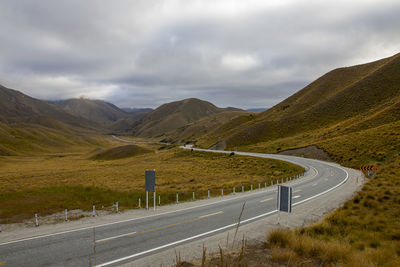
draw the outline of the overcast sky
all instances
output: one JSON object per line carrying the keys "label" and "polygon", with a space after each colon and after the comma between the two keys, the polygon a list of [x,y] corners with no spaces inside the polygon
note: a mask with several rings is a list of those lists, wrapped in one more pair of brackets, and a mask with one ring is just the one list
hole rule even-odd
{"label": "overcast sky", "polygon": [[363,63],[400,53],[400,1],[375,0],[331,1],[271,0],[249,1],[243,0],[233,1],[201,0],[197,1],[111,0],[0,0],[0,84],[23,92],[36,98],[54,100],[81,96],[109,101],[121,107],[156,107],[163,103],[194,97],[209,101],[221,107],[232,106],[243,108],[262,107],[271,107],[333,68]]}

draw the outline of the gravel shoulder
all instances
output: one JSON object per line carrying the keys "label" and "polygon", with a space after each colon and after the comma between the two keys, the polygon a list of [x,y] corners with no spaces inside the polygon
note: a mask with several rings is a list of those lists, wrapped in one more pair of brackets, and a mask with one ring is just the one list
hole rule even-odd
{"label": "gravel shoulder", "polygon": [[295,228],[311,224],[320,220],[328,214],[341,206],[348,200],[352,198],[362,187],[366,179],[361,172],[350,168],[344,168],[349,174],[349,179],[341,186],[321,196],[294,207],[289,219],[287,214],[281,213],[280,225],[278,225],[278,215],[272,215],[248,224],[240,226],[237,235],[235,242],[232,241],[235,234],[235,229],[223,232],[213,236],[171,248],[155,254],[138,259],[133,262],[122,265],[123,267],[142,266],[175,266],[176,262],[176,255],[179,255],[182,261],[192,261],[195,259],[201,258],[203,250],[203,244],[207,250],[207,254],[212,254],[218,252],[220,246],[224,249],[229,248],[241,246],[239,241],[244,237],[248,243],[256,243],[265,241],[267,234],[273,229],[281,227],[286,227]]}

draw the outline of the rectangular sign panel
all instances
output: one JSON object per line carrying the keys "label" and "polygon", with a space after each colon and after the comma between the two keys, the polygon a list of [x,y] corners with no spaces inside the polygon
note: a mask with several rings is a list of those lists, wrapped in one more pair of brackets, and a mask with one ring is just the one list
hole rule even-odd
{"label": "rectangular sign panel", "polygon": [[278,204],[277,202],[278,207],[278,211],[282,211],[286,212],[291,213],[292,203],[292,189],[291,187],[283,186],[279,185],[278,188],[278,198],[277,196]]}
{"label": "rectangular sign panel", "polygon": [[145,173],[145,185],[146,191],[151,192],[155,192],[155,182],[156,174],[155,170],[146,170]]}

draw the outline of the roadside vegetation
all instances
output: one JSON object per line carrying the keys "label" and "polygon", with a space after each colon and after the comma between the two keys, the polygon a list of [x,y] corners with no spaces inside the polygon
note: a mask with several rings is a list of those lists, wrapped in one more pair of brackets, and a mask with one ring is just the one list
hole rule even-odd
{"label": "roadside vegetation", "polygon": [[207,197],[207,189],[211,189],[211,195],[220,195],[223,187],[225,195],[231,193],[234,186],[240,191],[242,184],[248,191],[252,183],[254,189],[258,188],[258,183],[270,185],[271,179],[296,175],[302,173],[303,169],[295,165],[279,161],[247,157],[242,156],[190,151],[171,146],[140,145],[140,146],[129,145],[125,146],[98,148],[92,148],[85,153],[63,153],[42,155],[1,157],[0,166],[0,217],[1,223],[10,223],[32,218],[35,211],[42,216],[69,209],[77,209],[90,210],[93,203],[98,207],[111,207],[117,200],[121,209],[138,208],[138,197],[144,198],[144,173],[146,169],[156,169],[157,173],[156,187],[157,193],[161,195],[161,205],[175,202],[176,193],[179,193],[179,201],[191,200],[193,190],[196,198]]}
{"label": "roadside vegetation", "polygon": [[[318,130],[294,136],[246,146],[239,147],[239,150],[275,153],[285,150],[300,147],[307,149],[308,146],[316,146],[326,152],[333,161],[338,162],[345,166],[357,169],[364,165],[370,165],[378,167],[378,171],[373,177],[365,173],[367,181],[361,191],[339,208],[321,221],[309,226],[294,230],[286,229],[278,229],[271,232],[263,244],[249,246],[245,248],[244,253],[239,250],[231,250],[223,251],[225,266],[238,266],[239,261],[244,266],[258,266],[262,263],[266,266],[382,266],[400,266],[400,125],[399,120],[373,128],[363,129],[345,134],[337,134],[331,129]],[[206,266],[220,266],[221,252],[208,257]],[[199,262],[194,262],[196,266],[201,266]],[[335,134],[328,135],[327,130]]]}

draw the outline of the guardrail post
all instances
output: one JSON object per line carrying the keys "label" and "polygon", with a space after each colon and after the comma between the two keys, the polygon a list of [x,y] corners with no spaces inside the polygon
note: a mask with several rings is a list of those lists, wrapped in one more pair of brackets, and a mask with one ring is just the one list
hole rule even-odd
{"label": "guardrail post", "polygon": [[68,219],[68,211],[69,210],[65,209],[65,220],[67,223]]}
{"label": "guardrail post", "polygon": [[38,215],[39,214],[35,213],[35,226],[38,227],[39,225],[38,219]]}
{"label": "guardrail post", "polygon": [[95,217],[95,205],[93,203],[93,208],[92,217]]}

